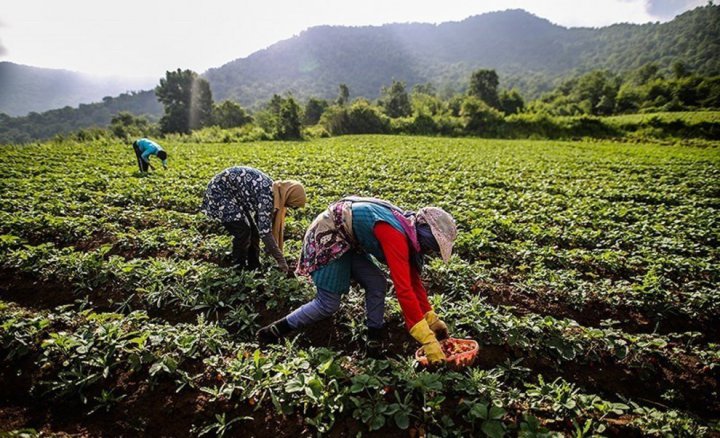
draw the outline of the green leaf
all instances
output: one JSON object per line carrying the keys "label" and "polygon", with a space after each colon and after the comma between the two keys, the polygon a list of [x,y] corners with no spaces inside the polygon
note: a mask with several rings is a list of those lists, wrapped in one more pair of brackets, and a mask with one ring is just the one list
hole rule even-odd
{"label": "green leaf", "polygon": [[395,413],[394,418],[395,423],[400,429],[404,430],[408,428],[409,426],[409,417],[407,413],[403,411],[402,411]]}
{"label": "green leaf", "polygon": [[482,423],[481,428],[482,432],[487,436],[491,438],[502,438],[505,434],[505,430],[504,426],[501,422],[493,420],[489,420]]}
{"label": "green leaf", "polygon": [[319,366],[318,369],[318,373],[323,374],[325,374],[327,371],[331,366],[333,364],[334,358],[330,358]]}
{"label": "green leaf", "polygon": [[384,426],[385,422],[385,417],[382,415],[377,415],[373,416],[369,424],[369,428],[371,431],[379,429]]}
{"label": "green leaf", "polygon": [[506,411],[502,408],[493,405],[490,409],[489,415],[489,419],[494,420],[498,420],[502,418],[506,413]]}

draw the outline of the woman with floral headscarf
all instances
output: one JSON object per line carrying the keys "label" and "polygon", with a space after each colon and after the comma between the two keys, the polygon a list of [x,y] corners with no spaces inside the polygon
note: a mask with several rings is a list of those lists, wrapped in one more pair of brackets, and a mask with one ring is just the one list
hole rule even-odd
{"label": "woman with floral headscarf", "polygon": [[388,266],[405,322],[410,334],[423,345],[429,361],[435,363],[443,361],[444,355],[438,341],[448,337],[447,326],[440,320],[430,304],[420,278],[424,254],[439,254],[446,263],[450,257],[457,231],[453,218],[445,211],[436,207],[425,207],[415,213],[404,211],[386,201],[370,198],[349,197],[330,205],[326,211],[317,217],[305,234],[301,258],[295,273],[310,276],[318,290],[315,299],[258,332],[258,339],[265,343],[274,343],[292,331],[329,317],[338,310],[342,295],[349,290],[351,277],[364,288],[368,331],[368,356],[379,356],[384,325],[384,301],[387,283],[384,274],[371,259],[370,255]]}
{"label": "woman with floral headscarf", "polygon": [[234,264],[240,269],[256,269],[260,267],[260,239],[264,244],[266,252],[276,260],[280,270],[292,274],[283,255],[283,233],[287,208],[302,208],[306,202],[306,195],[303,185],[296,181],[274,181],[261,171],[253,168],[236,166],[226,169],[215,176],[208,185],[201,210],[210,217],[220,220],[225,228],[233,237],[232,255]]}

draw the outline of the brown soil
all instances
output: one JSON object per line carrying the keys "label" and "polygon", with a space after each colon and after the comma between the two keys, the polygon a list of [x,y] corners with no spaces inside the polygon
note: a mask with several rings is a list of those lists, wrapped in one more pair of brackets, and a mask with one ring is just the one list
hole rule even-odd
{"label": "brown soil", "polygon": [[[0,361],[0,431],[31,427],[40,431],[85,436],[187,436],[193,422],[202,427],[218,410],[209,404],[206,394],[194,389],[187,389],[176,394],[174,382],[161,383],[152,388],[147,383],[134,381],[132,376],[119,376],[117,385],[130,395],[109,412],[99,412],[87,417],[87,406],[51,402],[30,394],[30,387],[41,378],[27,373],[38,368],[30,358],[16,362]],[[524,359],[521,365],[530,369],[532,377],[542,374],[546,381],[560,377],[609,399],[615,399],[620,395],[652,405],[667,406],[689,410],[707,418],[717,418],[720,414],[720,402],[713,394],[719,390],[720,370],[710,370],[701,366],[696,357],[682,355],[664,356],[649,355],[633,363],[618,362],[615,358],[603,358],[598,362],[571,362],[555,363],[549,357],[528,355],[528,351],[508,346],[483,345],[474,367],[491,368],[510,360]],[[29,308],[49,308],[74,302],[77,297],[69,288],[60,284],[44,283],[7,271],[0,271],[0,298],[9,299]],[[286,417],[276,414],[270,405],[257,411],[245,406],[223,408],[230,417],[252,415],[253,420],[238,424],[237,431],[259,437],[312,436],[314,431],[297,416]],[[296,339],[300,346],[330,347],[353,357],[360,357],[364,348],[362,340],[351,340],[347,329],[331,318],[306,330]],[[397,317],[388,322],[388,336],[386,342],[389,357],[407,357],[414,354],[416,345]],[[524,310],[548,313],[548,304],[528,297],[518,299],[518,294],[505,291],[506,295],[485,289],[480,291],[498,299],[510,300]],[[340,418],[331,436],[350,436],[366,429],[351,418]],[[172,308],[150,312],[169,321],[194,322],[196,312],[178,312]],[[259,323],[265,325],[286,315],[287,309],[267,309],[260,305],[257,310],[260,314]],[[110,304],[104,291],[92,297],[94,307]],[[662,397],[671,389],[676,395],[668,401]],[[376,436],[393,436],[395,432],[382,430]],[[586,318],[606,319],[592,314]],[[628,431],[618,424],[618,431]]]}
{"label": "brown soil", "polygon": [[534,294],[518,290],[510,286],[501,284],[492,284],[481,281],[474,285],[473,291],[487,297],[493,305],[514,306],[514,312],[521,315],[533,313],[561,318],[573,319],[583,326],[594,327],[600,326],[603,320],[615,320],[619,322],[616,326],[629,333],[657,333],[664,334],[696,331],[702,334],[701,340],[705,342],[718,342],[720,338],[720,325],[711,319],[703,319],[693,318],[683,315],[666,314],[662,315],[652,315],[642,310],[619,303],[613,304],[597,300],[586,302],[581,310],[574,308],[566,302],[554,300],[551,292],[546,292]]}

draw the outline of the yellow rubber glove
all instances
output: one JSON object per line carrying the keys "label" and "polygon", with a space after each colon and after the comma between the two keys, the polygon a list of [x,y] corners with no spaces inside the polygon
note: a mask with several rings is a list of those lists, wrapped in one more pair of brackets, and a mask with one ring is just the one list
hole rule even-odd
{"label": "yellow rubber glove", "polygon": [[426,320],[424,318],[411,328],[410,333],[416,340],[422,344],[426,356],[430,364],[437,364],[445,361],[445,356],[437,339],[434,333],[430,328]]}
{"label": "yellow rubber glove", "polygon": [[436,338],[440,341],[445,339],[449,337],[448,327],[437,315],[434,311],[428,311],[424,316],[424,318],[427,322],[430,328],[435,334]]}

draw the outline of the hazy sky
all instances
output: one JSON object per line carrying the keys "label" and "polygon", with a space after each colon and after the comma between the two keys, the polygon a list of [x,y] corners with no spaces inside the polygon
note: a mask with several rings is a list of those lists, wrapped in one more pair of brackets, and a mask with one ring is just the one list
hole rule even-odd
{"label": "hazy sky", "polygon": [[566,26],[588,26],[597,27],[619,22],[665,21],[684,11],[706,3],[706,0],[387,0],[344,1],[340,0],[274,0],[252,1],[125,0],[119,1],[89,0],[3,0],[0,12],[0,60],[42,67],[59,68],[105,75],[138,76],[158,78],[168,69],[189,68],[201,73],[208,69],[245,56],[315,25],[378,25],[391,22],[432,22],[456,21],[479,13],[514,8],[522,8],[551,21]]}

